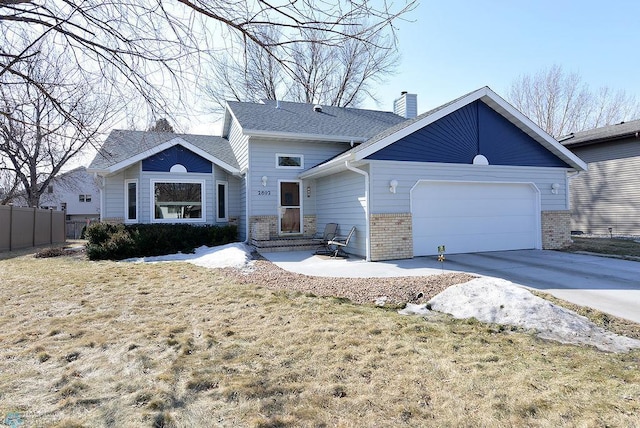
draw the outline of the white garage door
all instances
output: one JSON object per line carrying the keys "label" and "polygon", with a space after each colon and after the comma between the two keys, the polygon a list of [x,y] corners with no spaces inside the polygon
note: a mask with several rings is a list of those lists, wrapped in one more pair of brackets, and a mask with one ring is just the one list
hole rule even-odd
{"label": "white garage door", "polygon": [[538,191],[533,185],[525,183],[488,183],[420,181],[412,191],[412,205],[414,256],[437,254],[438,246],[445,245],[447,254],[476,252],[539,248],[540,234],[539,221],[539,198]]}

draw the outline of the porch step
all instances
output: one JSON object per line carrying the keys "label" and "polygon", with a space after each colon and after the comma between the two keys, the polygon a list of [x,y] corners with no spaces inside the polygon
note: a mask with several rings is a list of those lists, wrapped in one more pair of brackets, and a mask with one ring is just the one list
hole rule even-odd
{"label": "porch step", "polygon": [[268,240],[259,240],[251,239],[251,245],[255,247],[258,253],[273,252],[298,251],[311,250],[316,250],[320,245],[318,241],[310,238],[289,238],[283,239],[279,238]]}

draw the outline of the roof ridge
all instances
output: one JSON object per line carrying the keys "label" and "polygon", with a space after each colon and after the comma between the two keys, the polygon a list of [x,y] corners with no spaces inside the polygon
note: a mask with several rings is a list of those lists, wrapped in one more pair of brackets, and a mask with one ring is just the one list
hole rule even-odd
{"label": "roof ridge", "polygon": [[277,102],[281,104],[286,104],[302,106],[311,106],[320,105],[323,107],[334,108],[346,110],[367,111],[377,113],[386,113],[398,116],[397,114],[390,110],[381,110],[368,108],[364,108],[345,106],[339,106],[328,104],[321,103],[302,102],[282,100],[262,100],[259,102],[228,100],[227,103],[250,105],[266,106],[273,105]]}
{"label": "roof ridge", "polygon": [[180,133],[176,132],[157,131],[137,130],[114,129],[110,132],[136,133],[150,134],[157,135],[162,135],[187,136],[197,136],[204,137],[225,138],[219,135],[207,134]]}

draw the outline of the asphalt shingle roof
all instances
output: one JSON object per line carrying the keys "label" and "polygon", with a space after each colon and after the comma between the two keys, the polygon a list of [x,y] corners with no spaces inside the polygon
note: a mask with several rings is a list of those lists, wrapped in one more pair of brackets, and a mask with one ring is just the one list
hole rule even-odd
{"label": "asphalt shingle roof", "polygon": [[626,122],[574,133],[570,134],[559,139],[562,144],[568,147],[580,144],[580,145],[600,142],[620,138],[627,136],[632,136],[640,132],[640,120],[634,120],[632,121]]}
{"label": "asphalt shingle roof", "polygon": [[322,111],[314,111],[314,104],[268,101],[261,103],[230,102],[227,103],[233,114],[245,131],[271,132],[332,137],[352,138],[362,140],[370,138],[388,128],[405,121],[406,119],[391,112],[328,106],[322,106]]}
{"label": "asphalt shingle roof", "polygon": [[407,127],[414,123],[419,121],[455,103],[476,91],[473,91],[457,98],[411,119],[405,120],[393,126],[387,128],[375,135],[364,143],[353,148],[352,151],[356,152],[374,144],[379,141]]}
{"label": "asphalt shingle roof", "polygon": [[88,169],[93,170],[105,170],[110,167],[142,153],[175,138],[180,138],[234,168],[239,167],[228,140],[218,136],[179,134],[164,132],[155,132],[120,130],[113,130],[107,138],[91,163]]}

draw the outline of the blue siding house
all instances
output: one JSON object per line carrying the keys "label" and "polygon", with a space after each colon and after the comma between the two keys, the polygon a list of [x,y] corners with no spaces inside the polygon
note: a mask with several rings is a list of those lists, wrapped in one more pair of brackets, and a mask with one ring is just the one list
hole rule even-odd
{"label": "blue siding house", "polygon": [[559,248],[570,242],[568,187],[570,174],[586,169],[586,164],[486,86],[421,115],[416,114],[416,96],[404,93],[393,105],[401,107],[395,113],[277,101],[258,103],[228,102],[221,137],[116,130],[111,133],[88,169],[101,178],[102,221],[119,222],[179,222],[239,225],[239,239],[260,246],[278,239],[311,237],[329,223],[338,223],[343,234],[355,225],[357,232],[346,251],[369,260],[386,260],[436,254],[439,246],[444,244],[448,253],[457,253],[532,248]]}

